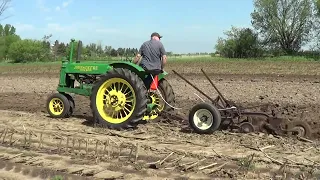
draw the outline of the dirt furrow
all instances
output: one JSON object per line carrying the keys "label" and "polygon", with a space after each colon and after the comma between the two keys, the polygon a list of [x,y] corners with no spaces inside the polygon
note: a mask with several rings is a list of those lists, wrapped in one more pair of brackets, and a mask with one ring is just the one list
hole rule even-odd
{"label": "dirt furrow", "polygon": [[[312,143],[300,142],[296,140],[269,136],[262,134],[246,134],[248,135],[219,132],[212,135],[199,135],[180,132],[178,128],[168,126],[165,124],[157,124],[152,123],[140,126],[138,130],[123,132],[114,131],[90,127],[80,129],[79,127],[83,126],[79,120],[72,118],[63,121],[50,119],[39,113],[35,114],[25,113],[19,112],[1,111],[2,116],[0,118],[1,122],[8,128],[6,137],[3,136],[6,128],[2,128],[2,136],[0,139],[6,146],[15,140],[13,144],[15,148],[25,147],[30,150],[43,151],[47,153],[66,155],[72,157],[93,159],[97,160],[96,152],[96,144],[97,140],[102,143],[98,143],[98,154],[107,154],[108,150],[111,150],[111,156],[101,156],[98,161],[105,163],[111,158],[113,164],[120,164],[114,159],[119,159],[119,150],[122,143],[132,145],[134,154],[137,143],[139,145],[138,160],[142,163],[141,167],[145,169],[150,169],[146,164],[162,159],[171,153],[175,153],[167,160],[169,161],[184,156],[180,165],[160,168],[159,173],[177,173],[177,176],[192,176],[194,169],[189,172],[185,172],[181,174],[181,164],[196,162],[202,159],[207,160],[198,164],[197,168],[214,163],[221,165],[226,162],[229,164],[222,170],[208,175],[205,170],[202,175],[210,177],[221,176],[221,171],[231,171],[232,176],[235,176],[234,170],[244,166],[248,166],[248,158],[255,153],[254,171],[260,171],[265,174],[263,170],[272,169],[275,171],[282,165],[272,161],[270,157],[284,163],[288,158],[291,162],[293,172],[300,172],[299,168],[302,167],[312,168],[312,161],[320,160],[318,142]],[[130,147],[123,147],[120,156],[128,156],[131,150]],[[268,157],[257,149],[270,146],[273,146],[266,150]],[[31,137],[31,146],[23,146],[29,143],[29,133],[25,133],[25,131],[34,133]],[[108,140],[111,142],[104,152],[104,147],[103,143]],[[74,149],[72,152],[73,137],[76,137]],[[12,129],[16,132],[11,139],[10,133]],[[79,139],[83,140],[78,150]],[[41,137],[44,139],[39,147]],[[305,157],[310,157],[310,161],[306,160]],[[68,149],[65,148],[68,143]],[[71,138],[67,138],[69,134]],[[269,175],[271,171],[267,171]]]}
{"label": "dirt furrow", "polygon": [[[54,119],[48,118],[45,106],[47,96],[54,91],[58,83],[57,72],[52,72],[42,77],[32,72],[18,75],[4,74],[0,75],[0,81],[2,85],[0,89],[0,160],[0,177],[10,179],[26,179],[46,177],[50,178],[56,175],[73,178],[82,178],[101,179],[105,178],[144,179],[260,179],[279,179],[284,176],[298,178],[307,177],[320,178],[320,146],[319,139],[314,139],[310,142],[306,142],[293,138],[279,137],[260,133],[240,134],[218,131],[210,135],[200,135],[193,133],[185,126],[187,122],[178,122],[174,119],[169,119],[168,123],[160,122],[150,122],[144,125],[139,125],[137,130],[119,132],[95,127],[90,123],[91,115],[88,98],[75,95],[76,108],[73,117],[65,119]],[[293,120],[298,119],[308,121],[320,138],[320,89],[319,76],[279,75],[240,75],[216,74],[209,72],[211,78],[226,97],[240,105],[247,106],[263,105],[255,110],[269,113],[273,111],[279,116]],[[194,93],[200,94],[191,87],[171,73],[167,78],[174,89],[177,101],[176,106],[182,108],[180,112],[186,115],[191,107],[201,101]],[[184,76],[214,98],[217,94],[202,74],[192,73],[182,70]],[[162,160],[163,164],[150,165],[150,163]],[[138,148],[137,160],[134,159]]]}

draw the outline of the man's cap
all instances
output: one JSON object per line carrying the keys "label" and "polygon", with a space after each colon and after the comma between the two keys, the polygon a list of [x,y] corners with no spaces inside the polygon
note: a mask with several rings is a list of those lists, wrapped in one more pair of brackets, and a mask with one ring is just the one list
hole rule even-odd
{"label": "man's cap", "polygon": [[159,38],[160,38],[164,37],[159,34],[160,33],[155,32],[151,34],[151,37],[156,36]]}

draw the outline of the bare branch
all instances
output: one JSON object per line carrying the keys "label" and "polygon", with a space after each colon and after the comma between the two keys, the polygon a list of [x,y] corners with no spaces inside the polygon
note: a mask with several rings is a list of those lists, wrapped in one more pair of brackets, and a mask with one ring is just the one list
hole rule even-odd
{"label": "bare branch", "polygon": [[[11,0],[1,0],[0,3],[0,17],[4,15],[2,14],[4,14],[7,9],[8,11],[8,8],[12,7],[10,6]],[[12,16],[10,15],[8,16],[6,16],[0,19],[1,20],[7,19],[8,18]]]}

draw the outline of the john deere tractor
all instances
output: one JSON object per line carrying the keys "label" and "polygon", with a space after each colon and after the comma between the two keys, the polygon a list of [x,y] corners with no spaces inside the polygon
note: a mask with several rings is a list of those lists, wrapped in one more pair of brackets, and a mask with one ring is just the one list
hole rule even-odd
{"label": "john deere tractor", "polygon": [[[123,61],[113,61],[109,60],[101,61],[94,61],[80,62],[82,42],[78,41],[77,55],[75,61],[73,61],[73,56],[75,40],[73,38],[70,43],[70,53],[68,57],[63,59],[59,79],[59,83],[57,88],[57,92],[48,97],[46,106],[50,117],[57,118],[66,118],[71,116],[75,108],[75,102],[71,94],[83,95],[88,97],[90,101],[90,106],[95,122],[105,127],[113,129],[124,129],[137,126],[138,122],[156,119],[163,110],[169,111],[173,110],[168,104],[174,105],[175,97],[172,87],[165,78],[167,72],[163,71],[155,74],[151,72],[147,72],[141,67],[131,62]],[[154,79],[158,79],[157,83],[158,85],[156,90],[148,88],[151,84],[145,84],[145,80],[151,73],[153,74]],[[168,103],[166,104],[163,99]]]}

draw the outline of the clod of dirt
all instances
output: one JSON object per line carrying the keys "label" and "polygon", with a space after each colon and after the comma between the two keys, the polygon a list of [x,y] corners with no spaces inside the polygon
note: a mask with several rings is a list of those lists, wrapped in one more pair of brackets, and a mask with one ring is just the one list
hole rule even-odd
{"label": "clod of dirt", "polygon": [[23,175],[28,175],[29,174],[31,170],[29,168],[25,168],[22,172]]}
{"label": "clod of dirt", "polygon": [[15,170],[14,168],[14,172],[20,172],[22,170],[21,166],[16,165]]}
{"label": "clod of dirt", "polygon": [[124,174],[120,172],[116,172],[107,170],[100,172],[94,175],[93,177],[95,178],[107,180],[110,180],[122,178]]}
{"label": "clod of dirt", "polygon": [[0,169],[2,169],[6,166],[4,162],[0,161]]}
{"label": "clod of dirt", "polygon": [[86,169],[82,171],[82,174],[86,176],[90,176],[94,175],[95,171],[95,169]]}
{"label": "clod of dirt", "polygon": [[84,169],[83,167],[71,167],[69,168],[68,168],[67,172],[71,174],[76,174]]}

